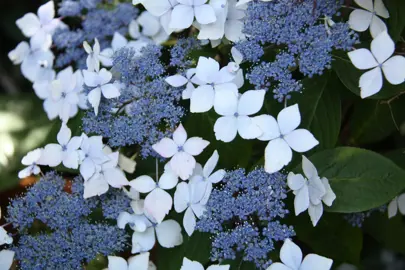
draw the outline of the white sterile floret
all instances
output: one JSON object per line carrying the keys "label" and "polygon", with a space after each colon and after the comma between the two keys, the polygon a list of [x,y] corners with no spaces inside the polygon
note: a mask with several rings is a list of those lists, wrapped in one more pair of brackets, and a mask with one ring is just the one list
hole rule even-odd
{"label": "white sterile floret", "polygon": [[195,17],[198,23],[203,24],[207,24],[212,23],[216,21],[216,16],[213,7],[207,4],[207,0],[176,0],[180,3],[173,8],[171,20],[168,26],[173,29],[185,29],[190,27],[193,22]]}
{"label": "white sterile floret", "polygon": [[261,115],[252,118],[259,126],[263,132],[263,134],[257,138],[263,141],[269,141],[269,142],[265,150],[265,170],[269,173],[273,173],[280,170],[292,160],[292,149],[297,152],[301,153],[309,150],[319,144],[319,143],[309,131],[305,129],[297,129],[301,122],[301,116],[299,111],[298,104],[296,104],[282,109],[277,117],[277,121],[272,115]]}
{"label": "white sterile floret", "polygon": [[94,109],[95,114],[98,115],[98,109],[100,102],[101,98],[101,94],[108,99],[115,98],[120,96],[120,92],[116,84],[111,83],[112,75],[110,72],[103,68],[98,72],[94,72],[83,70],[84,81],[86,85],[92,89],[88,95],[88,100],[91,105]]}
{"label": "white sterile floret", "polygon": [[331,269],[334,260],[315,254],[307,254],[303,260],[303,255],[301,249],[294,243],[290,239],[286,239],[280,251],[280,259],[282,263],[275,262],[270,265],[266,270],[327,270]]}
{"label": "white sterile floret", "polygon": [[183,218],[183,226],[188,235],[191,236],[195,230],[196,224],[196,217],[200,219],[205,210],[205,205],[207,202],[209,197],[205,196],[206,190],[197,182],[190,181],[190,183],[182,182],[178,184],[174,196],[174,208],[177,213],[181,213],[185,211]]}
{"label": "white sterile floret", "polygon": [[96,166],[95,172],[91,178],[84,182],[84,198],[87,198],[95,196],[99,196],[105,193],[109,190],[109,186],[116,188],[121,188],[124,186],[129,185],[129,182],[126,177],[124,173],[118,166],[119,152],[115,152],[107,155],[108,160],[105,162]]}
{"label": "white sterile floret", "polygon": [[175,29],[169,27],[170,24],[173,17],[172,15],[174,7],[175,7],[179,4],[177,0],[156,0],[152,1],[144,0],[142,1],[137,1],[140,3],[144,6],[146,10],[150,12],[153,16],[159,17],[161,26],[162,26],[168,35],[170,35]]}
{"label": "white sterile floret", "polygon": [[92,71],[98,72],[100,69],[100,62],[104,64],[105,63],[109,64],[111,60],[109,56],[102,53],[101,50],[99,42],[97,38],[95,38],[93,47],[91,47],[87,41],[83,41],[83,47],[86,52],[88,55],[86,60],[87,70],[90,71],[94,72]]}
{"label": "white sterile floret", "polygon": [[149,212],[158,223],[162,222],[164,218],[169,212],[172,208],[173,202],[171,195],[166,191],[172,189],[177,185],[178,181],[178,177],[174,173],[164,172],[160,177],[158,182],[155,182],[151,177],[146,175],[140,176],[130,182],[129,185],[137,191],[141,193],[149,193],[146,197],[144,203],[144,209]]}
{"label": "white sterile floret", "polygon": [[240,65],[243,61],[243,55],[234,47],[232,47],[231,52],[232,57],[234,61],[235,62],[232,62],[228,63],[227,68],[228,72],[229,72],[235,76],[233,83],[235,83],[239,89],[240,88],[242,87],[244,83],[244,76],[243,71],[240,67]]}
{"label": "white sterile floret", "polygon": [[363,48],[352,51],[347,54],[355,67],[361,70],[372,69],[362,75],[359,80],[360,94],[362,98],[365,98],[373,95],[379,92],[383,85],[383,72],[387,81],[393,85],[397,85],[403,83],[405,79],[405,57],[401,56],[392,56],[395,50],[395,44],[386,31],[384,31],[377,36],[371,43],[371,51]]}
{"label": "white sterile floret", "polygon": [[138,255],[131,257],[127,261],[123,258],[115,256],[108,256],[108,270],[152,270],[149,266],[149,256],[150,256],[149,252],[145,252]]}
{"label": "white sterile floret", "polygon": [[355,9],[350,15],[348,23],[352,29],[359,32],[363,32],[370,28],[370,32],[373,38],[377,37],[380,33],[388,30],[385,24],[378,16],[386,19],[389,18],[389,14],[382,0],[355,0],[356,4],[365,9]]}
{"label": "white sterile floret", "polygon": [[80,167],[80,172],[85,181],[91,178],[96,172],[96,166],[108,161],[110,159],[103,153],[103,144],[101,136],[95,136],[89,137],[85,134],[82,134],[82,142],[79,153],[81,162]]}
{"label": "white sterile floret", "polygon": [[36,149],[31,151],[27,153],[27,155],[23,157],[21,163],[27,167],[19,172],[18,175],[19,178],[24,178],[29,176],[33,174],[36,175],[40,173],[41,171],[40,167],[37,165],[45,165],[43,161],[43,155],[42,157],[43,150],[42,148],[38,148]]}
{"label": "white sterile floret", "polygon": [[24,41],[19,43],[15,49],[9,52],[8,56],[15,66],[16,65],[21,64],[21,71],[24,77],[33,82],[40,80],[51,80],[55,77],[55,72],[52,68],[53,66],[54,56],[52,52],[47,48],[42,48],[39,44],[35,44],[31,42],[29,44]]}
{"label": "white sterile floret", "polygon": [[10,269],[13,263],[15,252],[10,250],[1,250],[0,253],[0,269],[2,269],[6,270]]}
{"label": "white sterile floret", "polygon": [[155,43],[160,44],[166,41],[169,37],[169,36],[164,29],[160,23],[159,17],[153,15],[147,11],[143,11],[137,18],[136,20],[132,20],[129,26],[129,31],[128,29],[129,34],[132,38],[141,40],[146,39],[152,39]]}
{"label": "white sterile floret", "polygon": [[215,60],[211,58],[200,57],[196,68],[196,73],[195,77],[199,80],[195,82],[200,85],[193,91],[190,100],[190,111],[195,113],[206,112],[210,110],[213,107],[217,92],[222,91],[226,89],[231,90],[237,93],[237,86],[232,82],[235,77],[236,76],[228,72],[227,67],[220,68],[219,63]]}
{"label": "white sterile floret", "polygon": [[62,124],[60,130],[57,135],[58,144],[54,144],[54,143],[46,145],[43,151],[44,163],[51,167],[56,167],[62,163],[65,167],[73,169],[77,169],[79,165],[79,149],[81,145],[82,141],[82,137],[78,136],[72,137],[71,131],[64,122]]}
{"label": "white sterile floret", "polygon": [[215,122],[214,129],[216,139],[226,142],[232,141],[238,133],[243,139],[254,139],[262,135],[264,133],[257,124],[249,116],[258,112],[261,108],[264,102],[265,90],[250,90],[240,95],[232,90],[225,89],[216,93],[214,108],[217,113],[222,116]]}
{"label": "white sterile floret", "polygon": [[179,176],[183,180],[187,179],[191,176],[196,165],[196,162],[194,156],[198,155],[211,143],[199,137],[194,137],[187,139],[187,135],[186,131],[181,123],[173,134],[173,139],[168,138],[164,138],[157,143],[151,147],[160,155],[165,158],[171,158],[170,163],[171,168],[175,174]]}
{"label": "white sterile floret", "polygon": [[200,82],[195,75],[196,71],[195,67],[187,70],[185,76],[180,75],[178,74],[171,76],[167,77],[165,80],[168,84],[174,87],[181,87],[185,85],[187,87],[183,90],[182,94],[182,98],[185,99],[190,99],[195,89],[194,83],[195,84],[203,84],[203,82]]}
{"label": "white sterile floret", "polygon": [[388,205],[388,217],[391,218],[397,215],[398,210],[403,215],[405,215],[405,193],[402,194],[394,198]]}
{"label": "white sterile floret", "polygon": [[[136,161],[133,160],[120,153],[119,155],[118,164],[121,169],[126,172],[131,174],[135,172],[136,165]],[[105,145],[103,149],[103,152],[107,155],[112,154],[113,152],[111,148],[109,146]]]}
{"label": "white sterile floret", "polygon": [[316,167],[304,156],[302,156],[302,166],[305,178],[300,174],[295,174],[290,172],[287,178],[287,183],[289,187],[295,195],[294,206],[296,216],[304,211],[308,210],[313,226],[316,226],[323,213],[323,206],[322,201],[326,206],[331,206],[336,198],[336,196],[331,187],[327,178],[319,178]]}
{"label": "white sterile floret", "polygon": [[0,226],[0,246],[6,244],[12,244],[13,242],[13,238],[10,236],[9,236],[7,232],[4,228],[5,227]]}
{"label": "white sterile floret", "polygon": [[[204,268],[202,264],[196,261],[192,261],[185,257],[184,256],[182,265],[180,269],[181,270],[204,270]],[[205,270],[228,270],[230,269],[230,265],[211,265]]]}

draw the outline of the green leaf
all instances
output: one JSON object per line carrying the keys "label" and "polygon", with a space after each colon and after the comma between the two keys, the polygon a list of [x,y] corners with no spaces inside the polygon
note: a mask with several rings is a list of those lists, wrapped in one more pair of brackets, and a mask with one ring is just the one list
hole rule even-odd
{"label": "green leaf", "polygon": [[[334,59],[332,67],[345,87],[355,94],[360,96],[360,92],[359,81],[361,75],[368,71],[356,69],[349,59],[346,52],[337,51],[339,52],[334,52]],[[392,85],[384,79],[383,86],[381,90],[376,94],[372,96],[368,97],[368,99],[386,99],[394,96],[398,94],[403,91],[403,87],[400,85]]]}
{"label": "green leaf", "polygon": [[311,132],[320,143],[315,149],[318,150],[329,148],[333,148],[336,144],[340,130],[341,118],[341,103],[339,93],[339,87],[343,87],[334,73],[332,75],[330,71],[321,76],[303,80],[303,85],[304,89],[302,93],[297,95],[293,96],[292,101],[299,104],[302,120],[300,128],[305,128],[311,131]]}
{"label": "green leaf", "polygon": [[390,160],[374,152],[358,148],[346,147],[335,148],[337,149],[326,150],[315,154],[309,158],[316,167],[320,176],[328,178],[333,189],[337,197],[331,208],[326,208],[327,211],[348,213],[365,211],[385,204],[398,194],[401,190],[405,188],[405,171],[400,168]]}
{"label": "green leaf", "polygon": [[398,41],[400,38],[403,31],[405,27],[405,16],[404,18],[405,10],[405,2],[402,0],[388,0],[390,1],[385,1],[386,6],[389,12],[390,17],[389,17],[388,21],[388,25],[389,33],[391,37],[394,41]]}
{"label": "green leaf", "polygon": [[402,149],[398,149],[390,151],[383,155],[390,159],[398,166],[404,169],[405,169],[405,148],[400,148]]}
{"label": "green leaf", "polygon": [[334,213],[324,213],[316,227],[313,227],[308,215],[306,214],[302,214],[292,219],[294,228],[298,239],[303,242],[313,250],[311,252],[339,261],[352,263],[355,264],[359,264],[363,241],[361,229],[350,226],[346,220],[344,220],[342,216]]}
{"label": "green leaf", "polygon": [[370,235],[377,241],[386,247],[392,250],[400,253],[405,254],[405,222],[400,214],[390,219],[389,220],[386,212],[384,213],[375,213],[372,215],[364,222],[363,227],[364,232]]}

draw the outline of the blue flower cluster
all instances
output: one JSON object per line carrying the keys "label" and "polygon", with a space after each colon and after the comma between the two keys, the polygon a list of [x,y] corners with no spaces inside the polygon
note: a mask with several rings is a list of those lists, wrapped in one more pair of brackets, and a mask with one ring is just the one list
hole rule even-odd
{"label": "blue flower cluster", "polygon": [[235,259],[240,254],[243,260],[254,262],[259,269],[266,269],[272,262],[267,256],[274,248],[274,242],[283,240],[292,237],[295,233],[292,227],[282,224],[277,220],[285,217],[289,213],[283,201],[286,197],[286,176],[280,173],[268,174],[262,169],[256,169],[246,175],[244,169],[238,169],[227,173],[221,184],[214,189],[207,204],[207,210],[202,218],[197,223],[197,229],[202,232],[208,232],[212,234],[212,243],[211,260]]}
{"label": "blue flower cluster", "polygon": [[[126,244],[127,236],[124,231],[116,230],[115,226],[104,224],[91,224],[89,217],[101,203],[105,217],[115,219],[121,211],[130,209],[130,200],[123,200],[121,194],[125,194],[119,190],[114,190],[99,198],[95,197],[85,200],[83,196],[83,179],[78,177],[73,180],[70,189],[67,181],[54,172],[49,172],[27,191],[24,196],[12,200],[9,206],[7,219],[18,232],[20,236],[18,242],[11,248],[16,251],[16,258],[20,260],[21,269],[79,269],[84,261],[88,262],[95,258],[97,254],[109,255],[115,252],[123,250]],[[45,232],[33,235],[30,234],[35,223]],[[118,205],[117,198],[121,198]]]}
{"label": "blue flower cluster", "polygon": [[[357,34],[351,31],[348,24],[338,22],[331,25],[327,24],[329,18],[339,15],[338,11],[342,4],[343,0],[318,0],[315,5],[313,0],[298,1],[284,0],[268,2],[257,1],[249,3],[246,15],[243,31],[249,39],[237,44],[237,49],[241,51],[247,61],[257,62],[266,52],[267,48],[280,50],[281,57],[277,56],[274,63],[263,63],[254,68],[247,77],[252,84],[259,88],[264,86],[268,89],[272,83],[281,82],[274,89],[274,98],[281,101],[285,98],[289,98],[289,93],[299,91],[301,87],[293,78],[291,74],[295,66],[303,75],[311,77],[317,74],[321,75],[324,70],[331,67],[333,49],[350,50],[358,40]],[[280,62],[288,63],[288,67],[281,70]],[[291,59],[287,61],[288,55]]]}
{"label": "blue flower cluster", "polygon": [[366,218],[370,217],[373,213],[377,212],[384,213],[387,211],[387,206],[385,205],[366,211],[362,212],[354,213],[347,214],[343,216],[351,226],[361,228]]}
{"label": "blue flower cluster", "polygon": [[175,45],[171,48],[170,53],[171,58],[170,59],[170,66],[173,66],[184,69],[189,67],[192,63],[192,61],[188,58],[190,54],[193,50],[197,50],[202,48],[201,47],[200,41],[194,38],[190,37],[191,38],[187,38],[179,39]]}
{"label": "blue flower cluster", "polygon": [[87,55],[82,46],[83,41],[93,42],[95,37],[99,40],[101,48],[105,48],[110,47],[111,39],[116,31],[124,35],[128,34],[128,26],[131,21],[137,17],[138,11],[131,3],[121,3],[117,5],[112,9],[105,7],[100,9],[101,0],[79,0],[81,1],[64,0],[61,4],[59,11],[60,16],[73,17],[77,17],[84,16],[80,27],[71,30],[67,28],[62,28],[57,30],[53,37],[54,44],[58,52],[58,56],[56,60],[55,66],[59,68],[76,63],[77,68],[84,69],[87,67],[85,62]]}
{"label": "blue flower cluster", "polygon": [[157,155],[151,146],[165,136],[170,136],[171,130],[175,129],[184,113],[184,110],[178,103],[181,98],[181,90],[173,87],[166,83],[164,79],[165,67],[160,60],[161,52],[161,47],[154,45],[149,45],[141,50],[141,54],[134,49],[129,47],[124,47],[114,54],[112,72],[118,75],[121,85],[121,96],[117,99],[103,100],[99,108],[99,112],[97,116],[91,111],[87,111],[83,119],[83,128],[86,133],[95,133],[108,139],[108,144],[113,147],[136,145],[140,148],[140,153],[142,157],[155,156]]}

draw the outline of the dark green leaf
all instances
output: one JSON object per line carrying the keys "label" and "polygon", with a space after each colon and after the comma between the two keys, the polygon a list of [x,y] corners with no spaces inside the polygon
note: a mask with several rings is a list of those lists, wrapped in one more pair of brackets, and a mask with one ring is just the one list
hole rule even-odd
{"label": "dark green leaf", "polygon": [[405,9],[405,2],[402,0],[388,0],[390,1],[385,1],[390,16],[388,20],[388,25],[389,33],[392,38],[394,41],[398,41],[400,38],[403,31],[405,27],[405,15],[404,17]]}
{"label": "dark green leaf", "polygon": [[318,170],[320,176],[328,178],[333,189],[337,197],[331,208],[326,208],[327,211],[348,213],[365,211],[385,204],[398,194],[401,190],[405,188],[405,171],[400,168],[390,160],[374,152],[358,148],[346,147],[341,147],[336,149],[326,150],[315,154],[309,158],[314,164]]}
{"label": "dark green leaf", "polygon": [[393,150],[384,154],[387,158],[391,159],[396,165],[404,169],[405,169],[405,148],[401,148],[403,149],[399,149]]}

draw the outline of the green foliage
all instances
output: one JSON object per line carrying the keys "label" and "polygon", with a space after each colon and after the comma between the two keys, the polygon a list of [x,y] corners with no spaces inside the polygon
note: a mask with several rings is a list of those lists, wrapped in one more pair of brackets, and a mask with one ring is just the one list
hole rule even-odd
{"label": "green foliage", "polygon": [[385,204],[398,194],[401,190],[405,188],[405,171],[397,166],[390,160],[374,152],[364,149],[348,147],[341,147],[330,150],[326,150],[315,154],[309,158],[314,164],[318,170],[320,176],[327,177],[337,197],[331,208],[325,209],[328,211],[346,213],[365,211]]}

